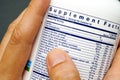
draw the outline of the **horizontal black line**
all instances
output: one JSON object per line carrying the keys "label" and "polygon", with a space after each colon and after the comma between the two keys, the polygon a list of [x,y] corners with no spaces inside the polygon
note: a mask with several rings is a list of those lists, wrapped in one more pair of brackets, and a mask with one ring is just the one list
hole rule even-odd
{"label": "horizontal black line", "polygon": [[72,36],[80,38],[91,41],[99,43],[104,44],[111,46],[113,46],[113,44],[111,44],[107,43],[94,40],[83,37],[76,35],[64,32],[50,28],[46,27],[44,28],[55,31],[66,34]]}
{"label": "horizontal black line", "polygon": [[60,24],[50,21],[47,20],[47,22],[53,23],[59,25],[69,28],[73,29],[84,32],[92,34],[103,37],[109,38],[115,40],[116,38],[107,37],[102,35],[90,32],[79,29],[71,27],[64,25]]}
{"label": "horizontal black line", "polygon": [[47,16],[58,19],[69,22],[80,25],[84,26],[95,29],[107,32],[114,34],[118,35],[117,34],[117,33],[106,30],[94,27],[89,25],[83,24],[77,22],[71,21],[64,19],[53,16],[49,15]]}
{"label": "horizontal black line", "polygon": [[43,74],[36,71],[32,71],[35,73],[46,77],[50,77],[48,76]]}

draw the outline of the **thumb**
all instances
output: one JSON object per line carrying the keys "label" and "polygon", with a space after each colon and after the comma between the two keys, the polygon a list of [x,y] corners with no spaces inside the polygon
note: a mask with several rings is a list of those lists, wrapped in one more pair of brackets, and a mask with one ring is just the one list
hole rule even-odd
{"label": "thumb", "polygon": [[80,80],[80,77],[78,72],[73,62],[69,56],[70,55],[66,54],[66,52],[59,49],[54,49],[48,53],[47,57],[47,61],[48,73],[50,77],[51,80]]}

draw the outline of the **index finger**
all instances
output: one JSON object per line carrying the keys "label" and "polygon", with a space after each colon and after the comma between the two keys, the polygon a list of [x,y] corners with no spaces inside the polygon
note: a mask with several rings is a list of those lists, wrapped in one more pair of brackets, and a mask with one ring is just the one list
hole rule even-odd
{"label": "index finger", "polygon": [[32,0],[24,14],[21,20],[16,26],[11,37],[9,42],[8,43],[3,56],[2,60],[0,64],[0,78],[2,79],[3,76],[9,77],[10,80],[16,80],[21,76],[30,53],[34,40],[39,29],[44,15],[50,1],[48,0]]}

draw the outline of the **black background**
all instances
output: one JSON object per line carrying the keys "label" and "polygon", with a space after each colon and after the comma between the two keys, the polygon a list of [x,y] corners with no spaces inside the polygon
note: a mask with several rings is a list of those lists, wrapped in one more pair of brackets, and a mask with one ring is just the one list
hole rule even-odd
{"label": "black background", "polygon": [[23,8],[26,8],[30,1],[31,0],[0,0],[0,43],[2,39],[2,38],[4,35],[10,23],[25,9]]}

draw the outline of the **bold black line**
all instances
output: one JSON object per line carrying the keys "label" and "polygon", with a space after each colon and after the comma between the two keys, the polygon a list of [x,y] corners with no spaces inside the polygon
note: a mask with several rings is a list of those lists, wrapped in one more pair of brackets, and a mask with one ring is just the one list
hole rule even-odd
{"label": "bold black line", "polygon": [[99,43],[104,44],[111,46],[113,46],[113,44],[111,44],[107,43],[94,40],[83,37],[76,35],[64,32],[56,30],[51,28],[45,27],[47,29],[55,31],[66,34],[72,36],[80,38],[91,41]]}

